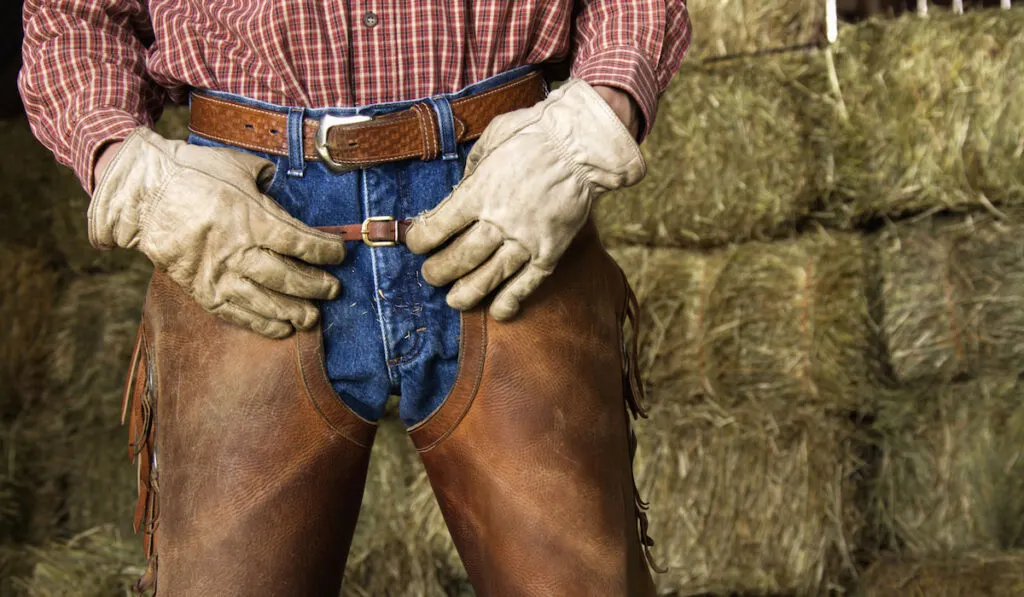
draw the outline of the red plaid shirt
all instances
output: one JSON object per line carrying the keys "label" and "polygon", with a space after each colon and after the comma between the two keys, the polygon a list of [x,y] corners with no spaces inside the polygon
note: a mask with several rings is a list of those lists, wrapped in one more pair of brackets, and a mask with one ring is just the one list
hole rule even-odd
{"label": "red plaid shirt", "polygon": [[679,66],[690,42],[690,28],[684,0],[331,0],[26,0],[24,6],[25,41],[19,86],[35,134],[62,162],[72,167],[88,190],[97,150],[106,143],[123,138],[136,126],[152,124],[166,99],[183,103],[191,87],[230,92],[272,103],[313,107],[359,105],[416,98],[452,91],[511,68],[571,57],[572,74],[594,84],[615,86],[631,93],[645,116],[647,131],[655,119],[658,98]]}

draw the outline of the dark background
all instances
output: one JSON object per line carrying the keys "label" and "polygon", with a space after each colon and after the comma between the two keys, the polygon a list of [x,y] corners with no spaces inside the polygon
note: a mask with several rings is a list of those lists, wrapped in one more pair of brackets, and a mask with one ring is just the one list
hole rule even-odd
{"label": "dark background", "polygon": [[20,48],[22,40],[21,14],[22,0],[4,0],[0,5],[0,119],[16,115],[23,111],[16,84],[17,74],[20,67]]}

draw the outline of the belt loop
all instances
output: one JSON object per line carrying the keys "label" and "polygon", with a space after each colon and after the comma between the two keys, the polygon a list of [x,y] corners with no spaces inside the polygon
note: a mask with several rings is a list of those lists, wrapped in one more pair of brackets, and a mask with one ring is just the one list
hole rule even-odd
{"label": "belt loop", "polygon": [[429,98],[428,101],[436,114],[438,122],[441,139],[441,152],[443,160],[449,161],[458,159],[456,133],[454,116],[450,102],[446,97],[438,96],[437,97]]}
{"label": "belt loop", "polygon": [[304,142],[304,132],[305,108],[300,107],[296,108],[289,108],[287,131],[288,138],[289,168],[287,172],[288,176],[303,178],[305,171]]}

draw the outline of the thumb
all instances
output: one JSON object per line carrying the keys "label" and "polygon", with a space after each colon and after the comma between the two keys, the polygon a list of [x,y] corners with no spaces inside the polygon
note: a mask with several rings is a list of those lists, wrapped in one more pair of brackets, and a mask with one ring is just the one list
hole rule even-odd
{"label": "thumb", "polygon": [[276,172],[276,167],[275,163],[256,155],[238,150],[226,148],[218,148],[217,151],[247,174],[255,181],[258,188],[265,189],[269,184],[273,178]]}

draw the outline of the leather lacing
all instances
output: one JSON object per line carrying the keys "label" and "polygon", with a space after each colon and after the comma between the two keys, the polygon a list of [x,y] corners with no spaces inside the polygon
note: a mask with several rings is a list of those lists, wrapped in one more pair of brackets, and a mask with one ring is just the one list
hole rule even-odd
{"label": "leather lacing", "polygon": [[154,443],[155,411],[151,362],[148,356],[146,337],[143,326],[140,327],[125,387],[122,408],[122,425],[127,421],[129,425],[129,457],[138,467],[138,500],[133,519],[135,533],[143,532],[145,556],[147,560],[147,569],[131,588],[138,594],[156,588],[157,557],[156,548],[159,516],[158,487],[158,475]]}
{"label": "leather lacing", "polygon": [[[641,418],[648,418],[649,412],[646,404],[644,388],[641,380],[638,362],[640,325],[641,319],[638,301],[623,272],[624,285],[626,290],[625,323],[629,324],[631,331],[631,340],[623,345],[623,388],[628,406],[634,420]],[[652,553],[655,543],[649,534],[649,520],[647,514],[649,503],[642,498],[636,480],[632,465],[637,449],[637,437],[630,424],[629,434],[631,469],[637,525],[637,529],[646,560],[651,569],[660,573],[667,573],[667,568],[657,564]]]}

